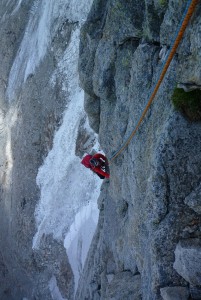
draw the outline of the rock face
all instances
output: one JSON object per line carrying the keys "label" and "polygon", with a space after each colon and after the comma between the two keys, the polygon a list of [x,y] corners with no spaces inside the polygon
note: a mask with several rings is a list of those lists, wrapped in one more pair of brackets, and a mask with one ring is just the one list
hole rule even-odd
{"label": "rock face", "polygon": [[201,214],[201,185],[199,185],[196,189],[191,192],[185,199],[185,203],[196,212],[199,214]]}
{"label": "rock face", "polygon": [[[201,158],[200,152],[201,136],[201,122],[188,122],[185,117],[175,110],[171,103],[171,96],[177,83],[182,82],[200,86],[201,82],[199,61],[201,56],[200,45],[197,38],[201,23],[199,16],[201,8],[199,3],[197,8],[157,95],[143,123],[127,148],[110,164],[111,176],[110,181],[103,184],[102,194],[99,200],[100,216],[99,223],[79,287],[76,299],[105,299],[114,292],[112,282],[116,282],[115,278],[121,274],[119,285],[123,291],[128,271],[133,275],[133,282],[140,279],[140,285],[132,285],[132,299],[161,299],[160,287],[183,287],[184,294],[188,295],[188,285],[186,276],[172,267],[175,259],[174,251],[179,240],[185,238],[200,238],[200,214],[196,196],[200,182]],[[119,149],[129,136],[138,121],[160,72],[165,56],[165,49],[169,48],[185,7],[184,1],[139,1],[95,0],[86,22],[82,28],[79,67],[81,83],[85,91],[85,107],[92,128],[98,133],[101,145],[109,158]],[[123,294],[121,299],[128,299]],[[196,263],[196,257],[191,261]],[[116,294],[113,299],[119,299]]]}
{"label": "rock face", "polygon": [[[76,196],[83,205],[98,194],[100,183],[91,175],[79,169],[79,159],[74,159],[75,154],[81,158],[96,142],[96,135],[87,126],[86,116],[83,111],[82,94],[78,81],[72,80],[77,77],[78,43],[80,37],[79,56],[79,68],[80,84],[85,93],[85,108],[91,128],[98,134],[101,147],[110,159],[128,138],[136,125],[155,85],[186,5],[185,0],[129,0],[125,1],[113,0],[23,0],[0,0],[0,185],[0,299],[5,300],[66,300],[138,300],[187,299],[189,294],[194,299],[199,299],[201,287],[200,276],[200,260],[201,218],[200,211],[201,150],[201,122],[191,122],[172,106],[171,97],[177,84],[193,89],[201,86],[201,46],[200,39],[201,17],[201,3],[199,2],[181,43],[153,103],[137,133],[128,146],[110,165],[111,177],[103,182],[98,203],[100,213],[97,228],[88,253],[84,243],[93,232],[86,232],[83,239],[76,235],[77,227],[80,231],[84,228],[78,217],[73,224],[75,216],[85,216],[88,223],[92,223],[87,219],[88,209],[80,211]],[[40,168],[48,154],[50,163],[62,154],[61,163],[52,169],[51,175]],[[63,127],[61,139],[53,140],[54,132]],[[67,106],[70,125],[63,116]],[[66,169],[67,154],[72,160]],[[58,152],[51,152],[57,142]],[[66,204],[66,194],[72,195]],[[49,197],[43,199],[44,189]],[[69,129],[71,140],[66,138]],[[72,251],[77,247],[81,253]],[[65,121],[69,126],[63,128]],[[46,190],[47,182],[51,188]]]}
{"label": "rock face", "polygon": [[201,243],[200,239],[185,239],[187,240],[180,241],[180,242],[177,246],[175,252],[175,258],[174,267],[179,274],[187,281],[192,285],[195,286],[201,286]]}
{"label": "rock face", "polygon": [[189,296],[189,292],[188,288],[182,287],[166,287],[159,290],[161,291],[161,295],[164,300],[175,300],[173,299],[182,300],[188,300]]}

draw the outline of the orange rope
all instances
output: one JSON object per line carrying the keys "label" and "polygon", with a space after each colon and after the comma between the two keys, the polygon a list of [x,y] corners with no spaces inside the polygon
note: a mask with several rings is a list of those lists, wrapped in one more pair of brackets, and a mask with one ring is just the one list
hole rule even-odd
{"label": "orange rope", "polygon": [[126,148],[137,131],[145,116],[149,108],[152,103],[159,88],[165,75],[170,64],[177,49],[182,38],[186,28],[195,9],[197,4],[198,4],[199,0],[192,0],[185,17],[173,46],[170,52],[166,62],[162,71],[159,79],[152,94],[151,95],[147,104],[144,110],[138,123],[133,131],[125,144],[121,148],[110,160],[111,163],[125,148]]}

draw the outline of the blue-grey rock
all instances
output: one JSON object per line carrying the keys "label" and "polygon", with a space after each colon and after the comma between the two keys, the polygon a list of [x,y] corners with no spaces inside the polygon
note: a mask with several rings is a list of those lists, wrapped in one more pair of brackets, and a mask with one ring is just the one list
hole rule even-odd
{"label": "blue-grey rock", "polygon": [[188,300],[189,298],[189,289],[185,287],[175,286],[173,287],[165,287],[160,289],[161,295],[163,299],[164,300]]}
{"label": "blue-grey rock", "polygon": [[107,288],[106,293],[105,300],[121,300],[126,299],[131,300],[135,299],[136,300],[141,300],[141,284],[140,275],[136,275],[134,276],[129,272],[123,272],[115,275],[111,282],[109,284]]}
{"label": "blue-grey rock", "polygon": [[187,240],[183,240],[178,243],[175,252],[175,256],[174,269],[187,281],[192,285],[195,286],[201,286],[201,240],[199,239],[185,239]]}
{"label": "blue-grey rock", "polygon": [[[109,275],[130,270],[133,275],[140,273],[142,300],[161,299],[160,288],[174,285],[179,287],[186,286],[186,281],[173,268],[175,246],[184,233],[193,237],[200,236],[199,228],[200,220],[195,231],[191,223],[198,218],[197,213],[188,207],[183,200],[196,188],[200,181],[201,157],[200,147],[201,141],[201,124],[190,122],[172,107],[171,98],[177,82],[190,82],[201,86],[200,69],[200,47],[198,38],[200,29],[200,4],[199,4],[175,57],[145,118],[136,134],[121,154],[111,162],[110,168],[111,176],[107,185],[105,184],[99,199],[100,219],[95,239],[98,247],[93,244],[77,294],[77,299],[81,300],[83,296],[90,299],[90,282],[97,281],[101,287],[99,291],[102,300],[110,290],[109,283],[101,277],[102,272],[112,265]],[[100,113],[99,117],[88,109],[88,116],[93,124],[98,124],[99,142],[110,160],[127,140],[134,129],[146,105],[160,74],[161,69],[185,8],[186,2],[182,0],[172,1],[123,1],[114,0],[102,1],[98,0],[93,3],[92,9],[82,30],[79,65],[81,84],[87,94],[94,95],[100,100]]]}
{"label": "blue-grey rock", "polygon": [[196,212],[196,213],[201,214],[201,184],[196,188],[185,198],[184,202],[192,209]]}
{"label": "blue-grey rock", "polygon": [[190,285],[190,294],[192,298],[192,299],[197,300],[201,300],[201,287],[198,287]]}
{"label": "blue-grey rock", "polygon": [[[201,3],[199,2],[164,79],[154,100],[136,134],[121,154],[110,163],[111,180],[104,180],[98,202],[100,213],[98,225],[84,266],[80,265],[80,278],[76,295],[73,290],[74,280],[72,270],[62,241],[55,241],[52,235],[42,235],[40,249],[33,251],[32,242],[36,229],[34,213],[40,194],[36,181],[37,172],[45,157],[52,147],[54,132],[60,126],[62,114],[68,105],[68,83],[66,49],[83,20],[77,20],[81,3],[85,19],[88,6],[93,2],[90,12],[81,30],[79,52],[79,64],[80,84],[85,93],[84,107],[87,113],[90,126],[99,136],[100,145],[110,160],[127,140],[137,124],[161,73],[162,68],[186,6],[187,1],[181,0],[170,1],[166,0],[93,0],[79,1],[61,0],[57,1],[37,0],[24,1],[2,0],[0,4],[0,187],[0,299],[52,299],[57,297],[52,294],[56,285],[63,299],[76,300],[130,299],[157,300],[177,293],[177,297],[187,297],[187,283],[191,284],[191,296],[196,300],[200,291],[200,252],[201,224],[200,217],[201,123],[189,121],[172,106],[171,99],[175,87],[180,82],[185,91],[201,87],[200,61],[201,57],[200,30],[201,26]],[[15,58],[23,54],[21,42],[29,33],[27,29],[30,15],[33,19],[30,24],[34,34],[45,37],[43,46],[47,47],[44,57],[40,57],[37,68],[27,76],[14,76]],[[37,35],[31,34],[26,46],[31,57],[22,56],[20,67],[16,68],[16,74],[21,75],[38,56],[43,48]],[[77,134],[76,154],[81,157],[85,151],[90,152],[94,142],[92,130],[89,135],[81,120]],[[9,102],[7,98],[15,83],[16,102]],[[41,30],[34,32],[39,24],[50,25],[50,32]],[[36,48],[28,44],[32,36],[36,37]],[[65,14],[75,3],[79,3],[69,14]],[[66,70],[62,73],[57,69],[59,65]],[[50,290],[48,286],[49,282],[54,283]],[[51,9],[45,14],[44,7]],[[70,218],[66,212],[66,221]],[[21,85],[17,85],[21,77]]]}

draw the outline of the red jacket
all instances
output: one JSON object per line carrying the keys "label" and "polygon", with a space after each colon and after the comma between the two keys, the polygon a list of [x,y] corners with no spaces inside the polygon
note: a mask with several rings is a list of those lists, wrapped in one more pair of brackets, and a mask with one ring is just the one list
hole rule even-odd
{"label": "red jacket", "polygon": [[87,155],[83,158],[81,162],[86,168],[90,168],[93,172],[97,173],[107,178],[111,177],[109,176],[111,175],[106,172],[102,170],[101,165],[97,167],[95,167],[90,164],[90,160],[93,158],[97,159],[101,162],[103,166],[108,163],[107,158],[102,154],[98,153],[93,156],[91,155]]}

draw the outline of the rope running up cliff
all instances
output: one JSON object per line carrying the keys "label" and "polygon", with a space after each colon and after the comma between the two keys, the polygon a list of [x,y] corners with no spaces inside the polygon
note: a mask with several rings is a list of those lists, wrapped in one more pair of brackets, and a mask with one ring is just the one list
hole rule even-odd
{"label": "rope running up cliff", "polygon": [[197,4],[198,4],[199,0],[189,0],[187,3],[186,8],[183,15],[182,20],[178,27],[178,29],[176,33],[175,38],[173,42],[168,56],[165,63],[164,64],[158,80],[153,91],[143,112],[135,128],[132,132],[129,137],[120,149],[113,154],[109,159],[109,163],[111,163],[116,157],[120,155],[123,151],[129,144],[131,140],[134,136],[136,133],[146,114],[153,101],[162,82],[170,64],[174,56],[185,31],[190,19],[194,12]]}

